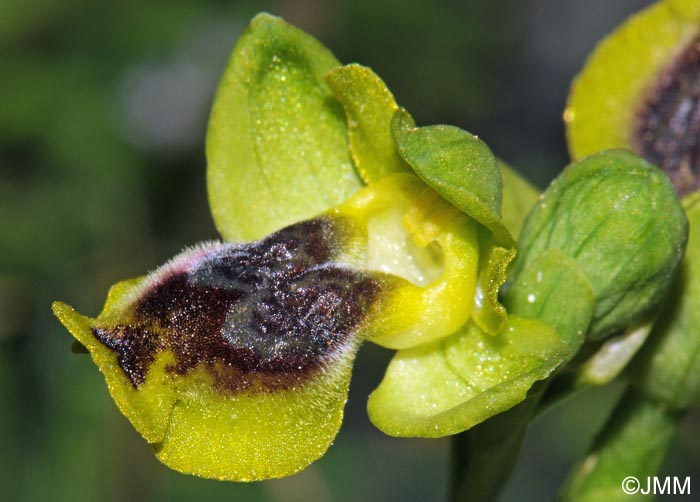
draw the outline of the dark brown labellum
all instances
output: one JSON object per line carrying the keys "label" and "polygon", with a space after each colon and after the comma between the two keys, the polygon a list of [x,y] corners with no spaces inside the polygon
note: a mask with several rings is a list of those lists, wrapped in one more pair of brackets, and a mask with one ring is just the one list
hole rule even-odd
{"label": "dark brown labellum", "polygon": [[229,244],[213,249],[187,269],[167,275],[148,289],[132,307],[131,320],[125,324],[93,328],[93,333],[103,344],[118,353],[118,363],[135,388],[144,382],[148,370],[158,352],[171,349],[176,361],[169,371],[182,375],[202,364],[211,373],[219,390],[234,392],[259,384],[260,388],[271,390],[290,387],[301,383],[315,371],[322,369],[341,350],[349,346],[356,331],[362,324],[372,303],[377,299],[381,286],[377,279],[333,262],[339,251],[341,237],[338,222],[327,218],[319,218],[288,227],[258,242],[241,245]]}
{"label": "dark brown labellum", "polygon": [[662,168],[671,179],[680,197],[700,189],[700,36],[696,36],[691,42],[679,55],[675,62],[663,71],[649,91],[637,113],[637,121],[633,139],[633,144],[638,153],[650,162]]}

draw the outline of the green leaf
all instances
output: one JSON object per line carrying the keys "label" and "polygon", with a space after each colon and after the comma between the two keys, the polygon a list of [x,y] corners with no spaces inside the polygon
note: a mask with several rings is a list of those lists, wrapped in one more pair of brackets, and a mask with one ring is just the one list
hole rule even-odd
{"label": "green leaf", "polygon": [[208,187],[210,204],[217,227],[226,240],[250,240],[259,238],[286,225],[315,215],[345,200],[361,186],[350,157],[344,113],[324,80],[324,74],[340,65],[330,52],[315,39],[280,19],[266,14],[261,14],[253,19],[249,28],[241,35],[222,78],[212,111],[207,135]]}
{"label": "green leaf", "polygon": [[530,387],[537,381],[547,378],[553,371],[571,358],[581,343],[594,307],[594,298],[590,286],[573,261],[554,250],[539,259],[512,287],[507,298],[509,309],[518,312],[518,316],[510,316],[503,331],[495,336],[486,333],[473,322],[445,340],[399,351],[391,362],[382,382],[369,398],[368,411],[372,422],[385,433],[396,436],[440,437],[459,433],[497,414],[509,409],[524,400]]}
{"label": "green leaf", "polygon": [[396,149],[390,133],[391,120],[398,107],[393,96],[384,83],[371,69],[356,64],[352,64],[331,70],[326,76],[328,84],[338,100],[343,104],[347,118],[349,139],[353,159],[360,175],[365,183],[371,183],[390,173],[401,172],[412,172],[410,167],[403,161]]}

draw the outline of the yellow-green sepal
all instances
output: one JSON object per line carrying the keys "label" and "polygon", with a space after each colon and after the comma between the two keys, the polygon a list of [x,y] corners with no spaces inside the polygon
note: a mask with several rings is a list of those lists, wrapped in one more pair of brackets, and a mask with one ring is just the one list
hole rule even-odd
{"label": "yellow-green sepal", "polygon": [[210,118],[206,145],[208,165],[207,179],[210,205],[217,228],[227,241],[254,240],[294,222],[309,218],[344,201],[361,186],[349,152],[345,119],[342,107],[335,99],[324,78],[326,73],[339,65],[334,56],[313,37],[269,14],[260,14],[254,18],[237,43],[220,83]]}
{"label": "yellow-green sepal", "polygon": [[694,0],[665,0],[665,2],[672,11],[677,15],[691,21],[700,22],[700,3]]}
{"label": "yellow-green sepal", "polygon": [[699,31],[698,1],[694,0],[668,0],[655,4],[631,17],[611,34],[600,42],[588,59],[585,66],[572,85],[564,116],[567,129],[567,139],[571,156],[576,159],[610,148],[632,148],[635,114],[644,93],[660,72],[673,58]]}
{"label": "yellow-green sepal", "polygon": [[370,184],[390,173],[405,172],[413,172],[401,157],[396,149],[390,133],[391,120],[398,107],[393,96],[382,80],[369,68],[356,64],[351,64],[333,69],[325,77],[336,98],[342,103],[346,113],[350,148],[355,165],[364,182]]}
{"label": "yellow-green sepal", "polygon": [[553,251],[540,258],[528,272],[520,276],[507,297],[509,312],[518,312],[518,316],[510,315],[504,329],[496,336],[486,334],[476,323],[470,323],[448,338],[398,352],[391,362],[382,382],[369,398],[368,410],[371,421],[385,433],[396,436],[440,437],[459,433],[497,414],[507,410],[524,400],[530,387],[537,381],[544,379],[573,356],[580,345],[594,309],[594,297],[590,285],[573,261],[557,251]]}

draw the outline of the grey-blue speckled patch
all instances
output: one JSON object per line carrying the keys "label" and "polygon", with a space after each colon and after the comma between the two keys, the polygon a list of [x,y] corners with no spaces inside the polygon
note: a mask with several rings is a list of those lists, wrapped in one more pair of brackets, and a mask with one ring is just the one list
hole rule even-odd
{"label": "grey-blue speckled patch", "polygon": [[351,341],[381,289],[381,282],[369,275],[334,263],[343,234],[337,221],[327,218],[318,218],[287,227],[258,242],[241,245],[228,244],[214,250],[189,270],[169,275],[149,289],[133,306],[132,320],[123,324],[94,328],[93,333],[105,345],[118,353],[119,365],[136,388],[145,380],[148,369],[159,351],[171,349],[175,356],[175,363],[169,370],[181,375],[202,364],[211,371],[220,390],[234,392],[248,388],[256,382],[271,390],[295,385],[324,366],[337,351]]}

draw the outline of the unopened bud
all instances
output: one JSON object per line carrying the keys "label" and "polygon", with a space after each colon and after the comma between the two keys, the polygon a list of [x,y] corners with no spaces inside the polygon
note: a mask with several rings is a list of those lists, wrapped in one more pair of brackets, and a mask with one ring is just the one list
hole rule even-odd
{"label": "unopened bud", "polygon": [[662,171],[632,153],[621,150],[610,150],[583,159],[569,166],[550,186],[533,209],[521,234],[521,250],[516,263],[515,275],[520,274],[540,255],[552,248],[558,249],[575,260],[591,284],[596,297],[596,309],[587,335],[589,340],[600,339],[643,320],[659,303],[670,284],[684,253],[688,230],[687,219],[671,184]]}

